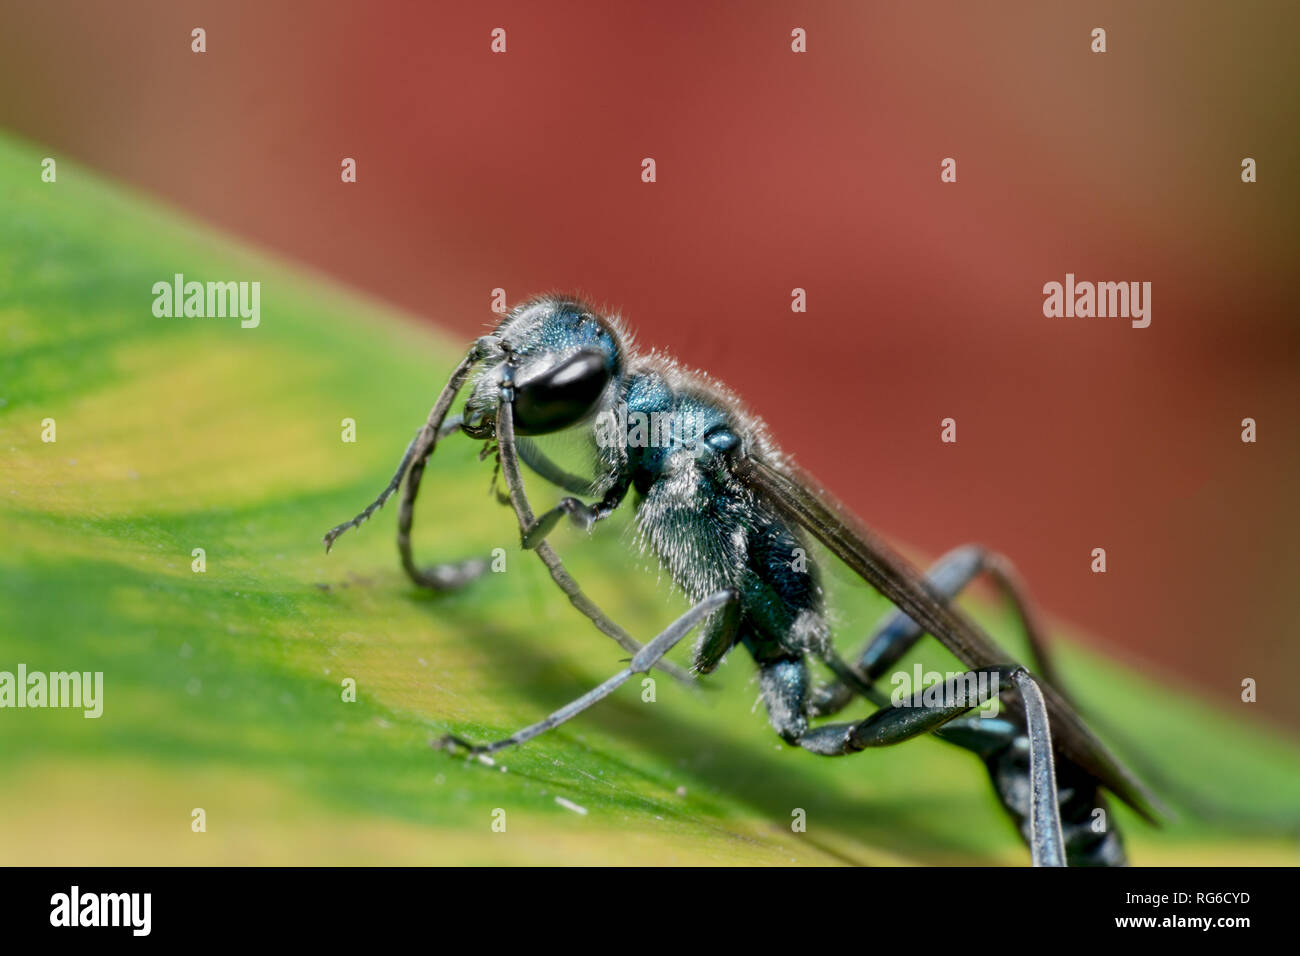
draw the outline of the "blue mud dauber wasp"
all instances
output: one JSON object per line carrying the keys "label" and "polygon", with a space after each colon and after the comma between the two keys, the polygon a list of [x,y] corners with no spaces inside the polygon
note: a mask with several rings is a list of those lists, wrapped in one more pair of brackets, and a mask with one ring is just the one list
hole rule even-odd
{"label": "blue mud dauber wasp", "polygon": [[[616,317],[603,316],[576,299],[544,295],[519,305],[467,351],[409,446],[388,487],[362,513],[325,535],[327,551],[340,534],[368,519],[406,480],[397,523],[402,566],[416,584],[436,590],[456,589],[488,570],[486,559],[417,568],[410,547],[413,508],[425,466],[438,441],[458,431],[484,443],[484,457],[494,454],[519,522],[523,547],[537,552],[560,589],[597,627],[633,655],[627,668],[541,721],[502,740],[478,746],[449,735],[445,747],[482,755],[520,744],[574,717],[638,673],[655,668],[690,679],[663,656],[698,626],[691,671],[706,675],[737,645],[744,645],[758,666],[760,690],[773,728],[786,742],[822,756],[845,755],[930,733],[976,754],[986,766],[998,798],[1023,835],[1036,865],[1121,865],[1126,855],[1102,791],[1109,791],[1154,824],[1161,810],[1156,800],[1084,724],[1066,697],[1024,588],[1007,560],[979,546],[959,547],[923,575],[804,476],[731,393],[704,375],[687,371],[660,354],[638,355]],[[637,532],[694,605],[644,646],[608,617],[584,594],[545,538],[563,518],[587,530],[614,512],[635,490]],[[853,663],[840,657],[831,642],[816,565],[792,557],[804,554],[808,534],[895,605]],[[927,633],[938,639],[970,670],[930,700],[897,707],[876,683]],[[1017,663],[952,603],[957,594],[979,574],[987,574],[1011,599],[1027,631],[1034,672]],[[573,430],[587,443],[595,478],[571,474],[546,455],[534,437]],[[525,494],[519,463],[570,494],[537,516]],[[815,723],[840,711],[859,695],[879,708],[858,722]],[[622,421],[651,422],[651,436],[616,434]],[[826,664],[833,678],[815,685],[808,660]],[[996,695],[1001,712],[992,718],[971,713]],[[469,391],[461,416],[449,413],[463,387]]]}

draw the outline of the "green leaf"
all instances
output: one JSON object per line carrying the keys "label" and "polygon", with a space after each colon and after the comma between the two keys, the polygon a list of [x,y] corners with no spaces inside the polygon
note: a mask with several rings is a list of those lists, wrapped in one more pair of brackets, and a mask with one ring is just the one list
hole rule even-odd
{"label": "green leaf", "polygon": [[[61,159],[57,184],[40,181],[40,151],[0,137],[0,670],[103,671],[104,716],[49,709],[0,710],[0,863],[675,863],[679,864],[1026,863],[1027,855],[973,757],[932,739],[833,761],[782,746],[755,705],[752,666],[739,652],[697,692],[660,677],[650,703],[635,680],[582,717],[487,766],[429,748],[444,731],[490,740],[532,722],[616,671],[624,654],[569,606],[533,555],[520,552],[513,515],[489,496],[491,469],[471,441],[450,440],[433,456],[416,516],[417,551],[428,561],[507,550],[507,568],[452,596],[421,593],[401,573],[393,542],[395,503],[323,554],[321,533],[356,512],[381,489],[464,346],[382,306],[228,240]],[[1300,807],[1300,750],[1250,720],[1232,676],[1210,702],[1063,641],[1067,669],[1088,709],[1103,712],[1174,778],[1249,815],[1287,815]],[[552,539],[587,592],[633,634],[647,640],[685,607],[629,547],[625,514],[587,539],[565,528]],[[1275,827],[1256,834],[1189,818],[1156,830],[1117,810],[1135,863],[1295,863],[1296,839]],[[178,273],[190,279],[261,282],[261,326],[244,330],[237,319],[154,317],[152,286]],[[841,576],[832,580],[843,648],[853,647],[884,608],[877,597]],[[994,603],[967,605],[1001,638],[1017,640],[1012,620]],[[356,419],[357,442],[341,441],[342,419]],[[56,420],[57,442],[41,441],[43,419]],[[206,832],[191,831],[193,809],[205,810]],[[945,664],[930,641],[916,659]],[[193,549],[205,549],[206,572],[192,571]],[[344,679],[356,680],[357,702],[343,701]],[[807,832],[791,832],[797,809],[806,812]],[[493,831],[494,810],[506,811],[506,832]]]}

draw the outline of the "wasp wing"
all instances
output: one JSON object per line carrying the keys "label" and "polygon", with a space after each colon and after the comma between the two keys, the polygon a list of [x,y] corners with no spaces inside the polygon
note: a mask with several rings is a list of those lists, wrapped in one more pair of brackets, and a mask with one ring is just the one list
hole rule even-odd
{"label": "wasp wing", "polygon": [[[780,513],[815,536],[846,565],[943,644],[970,669],[1016,664],[974,623],[933,588],[920,571],[859,522],[810,479],[789,467],[778,468],[754,456],[741,456],[732,464],[735,474]],[[1167,812],[1156,797],[1107,749],[1057,691],[1040,678],[1056,750],[1100,780],[1108,789],[1152,823]],[[1006,704],[1022,717],[1019,699]]]}

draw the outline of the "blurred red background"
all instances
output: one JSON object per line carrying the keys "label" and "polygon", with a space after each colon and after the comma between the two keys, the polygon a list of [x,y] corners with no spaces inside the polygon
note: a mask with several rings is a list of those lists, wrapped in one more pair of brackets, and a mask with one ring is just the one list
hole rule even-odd
{"label": "blurred red background", "polygon": [[[1049,614],[1087,629],[1105,649],[1195,683],[1225,705],[1238,701],[1242,676],[1259,680],[1259,712],[1300,726],[1300,695],[1294,694],[1300,547],[1296,282],[1298,149],[1295,45],[1300,13],[1295,3],[961,4],[482,3],[88,2],[0,3],[0,125],[182,207],[209,222],[398,304],[469,339],[491,321],[490,290],[503,286],[512,302],[543,289],[577,290],[625,313],[643,345],[661,346],[730,383],[767,419],[780,441],[871,525],[932,555],[969,540],[992,544],[1014,558]],[[1152,326],[1141,331],[1118,319],[1045,319],[1041,288],[1069,272],[1087,279],[1152,282]],[[941,418],[957,419],[958,444],[939,443]],[[357,158],[359,182],[340,183],[341,158]],[[1107,548],[1109,573],[1090,573],[1092,548]],[[1244,156],[1259,161],[1259,183],[1239,181]],[[807,289],[808,314],[790,313],[792,288]],[[1258,444],[1239,441],[1245,416],[1259,421]],[[1092,28],[1108,30],[1108,52],[1090,53]],[[958,182],[939,182],[942,158],[957,159]],[[507,53],[489,51],[492,28],[507,29]],[[190,52],[193,27],[207,29],[207,53]],[[790,51],[792,28],[807,30],[807,54]],[[658,182],[640,182],[642,158],[656,159]],[[446,370],[429,369],[431,396]]]}

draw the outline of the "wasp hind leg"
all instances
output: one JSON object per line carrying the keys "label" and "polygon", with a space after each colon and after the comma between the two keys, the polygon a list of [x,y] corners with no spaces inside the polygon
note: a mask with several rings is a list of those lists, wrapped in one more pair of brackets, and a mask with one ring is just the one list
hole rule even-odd
{"label": "wasp hind leg", "polygon": [[760,685],[772,725],[784,739],[820,756],[842,756],[875,747],[895,745],[941,728],[998,695],[1004,677],[1017,687],[1026,709],[1025,765],[1011,768],[1019,772],[1014,781],[1017,808],[1024,810],[1019,818],[1035,865],[1058,866],[1066,865],[1065,836],[1060,811],[1048,717],[1037,684],[1022,666],[995,671],[998,681],[987,681],[987,672],[971,672],[952,682],[941,703],[919,703],[913,706],[883,707],[861,721],[808,726],[806,702],[809,682],[806,663],[801,658],[770,662],[760,666]]}
{"label": "wasp hind leg", "polygon": [[[985,765],[1000,803],[1028,841],[1029,835],[1029,741],[1026,726],[1001,718],[968,715],[954,718],[934,732],[936,737],[975,753]],[[1064,691],[1037,614],[1018,575],[1007,558],[980,545],[967,545],[952,550],[927,570],[927,581],[950,601],[982,573],[987,573],[1008,598],[1025,631],[1035,667],[1061,695]],[[1126,859],[1121,836],[1111,820],[1111,810],[1096,781],[1074,764],[1057,758],[1056,770],[1066,854],[1070,865],[1125,865]],[[894,611],[882,620],[858,656],[857,669],[869,682],[878,680],[925,635],[922,629],[903,612]],[[813,718],[837,713],[855,697],[855,689],[839,680],[819,686],[811,698],[810,713]]]}
{"label": "wasp hind leg", "polygon": [[[1000,803],[1025,838],[1029,836],[1029,742],[1024,727],[1004,717],[986,718],[970,715],[955,719],[935,732],[935,736],[975,753],[985,765]],[[1057,786],[1067,862],[1071,866],[1125,866],[1127,860],[1120,831],[1111,821],[1111,810],[1095,779],[1072,763],[1057,756],[1056,764]]]}
{"label": "wasp hind leg", "polygon": [[[926,573],[927,581],[946,600],[952,600],[982,573],[988,573],[997,586],[1009,599],[1027,637],[1035,669],[1061,696],[1066,696],[1036,611],[1019,576],[1007,558],[980,545],[965,545],[952,550],[937,561]],[[905,613],[895,610],[882,620],[865,644],[857,660],[856,668],[870,683],[878,680],[924,636],[924,631]],[[819,686],[814,692],[811,706],[812,716],[830,716],[847,706],[855,696],[855,689],[838,680]]]}

